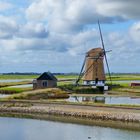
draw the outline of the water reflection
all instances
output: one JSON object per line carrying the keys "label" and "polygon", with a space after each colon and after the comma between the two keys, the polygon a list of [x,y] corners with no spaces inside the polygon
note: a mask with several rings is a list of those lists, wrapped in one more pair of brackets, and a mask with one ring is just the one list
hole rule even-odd
{"label": "water reflection", "polygon": [[94,102],[99,103],[97,102],[108,104],[125,104],[136,105],[140,105],[140,98],[125,97],[110,97],[98,96],[94,97],[90,96],[70,96],[70,98],[68,99],[66,99],[66,101],[71,102]]}
{"label": "water reflection", "polygon": [[10,96],[5,94],[0,94],[0,98],[4,98]]}

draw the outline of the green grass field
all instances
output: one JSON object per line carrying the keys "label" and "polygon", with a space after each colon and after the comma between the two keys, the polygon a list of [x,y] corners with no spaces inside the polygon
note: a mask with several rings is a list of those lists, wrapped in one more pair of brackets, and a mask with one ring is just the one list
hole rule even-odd
{"label": "green grass field", "polygon": [[[125,74],[120,74],[122,75],[116,74],[112,74],[112,76],[111,76],[113,81],[118,81],[123,80],[121,81],[126,80],[140,80],[140,74],[129,74],[131,75]],[[0,80],[13,79],[33,79],[39,77],[39,75],[0,75]],[[59,79],[77,79],[78,77],[78,75],[57,75],[55,76]],[[107,80],[109,80],[108,74],[106,77],[107,77]]]}
{"label": "green grass field", "polygon": [[38,77],[40,75],[0,75],[0,80],[13,79],[11,80],[16,79],[33,79]]}
{"label": "green grass field", "polygon": [[[140,74],[129,74],[131,75],[125,74],[121,75],[115,74],[113,75],[112,76],[112,82],[114,86],[112,87],[112,91],[116,91],[120,92],[119,94],[121,95],[122,92],[132,92],[135,96],[135,94],[140,95],[140,87],[130,87],[130,83],[126,82],[125,81],[138,80],[140,80]],[[89,89],[80,89],[74,86],[73,84],[76,79],[77,79],[78,75],[56,75],[56,76],[59,80],[63,79],[62,80],[61,82],[58,82],[58,87],[66,89],[71,90],[74,92],[83,93],[82,91],[84,91],[84,93],[86,93],[90,91]],[[31,88],[7,88],[8,86],[17,85],[22,85],[27,84],[32,82],[26,81],[19,82],[3,83],[1,81],[0,86],[2,87],[6,87],[4,88],[0,88],[1,91],[7,91],[8,94],[11,90],[11,92],[20,93],[26,91],[31,90]],[[0,80],[12,79],[33,79],[38,77],[40,75],[0,75]],[[65,79],[72,79],[72,81],[62,81]],[[108,76],[107,77],[107,83],[110,84]],[[124,82],[118,82],[120,81],[124,81]]]}

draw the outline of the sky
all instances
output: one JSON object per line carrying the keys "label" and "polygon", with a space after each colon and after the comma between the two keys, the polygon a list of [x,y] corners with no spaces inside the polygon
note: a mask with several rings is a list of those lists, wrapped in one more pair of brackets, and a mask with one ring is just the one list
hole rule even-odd
{"label": "sky", "polygon": [[111,72],[134,73],[140,72],[140,7],[139,9],[140,1],[138,0],[0,0],[0,73],[13,72],[42,72],[46,71],[57,72],[79,72],[82,66],[85,54],[89,50],[93,48],[102,47],[101,44],[97,22],[99,19],[101,26],[106,50],[113,50],[107,54],[107,56]]}

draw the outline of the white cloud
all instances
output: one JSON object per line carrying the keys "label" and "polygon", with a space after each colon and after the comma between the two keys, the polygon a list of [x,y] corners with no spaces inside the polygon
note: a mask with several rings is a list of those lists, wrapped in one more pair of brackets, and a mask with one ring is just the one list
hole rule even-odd
{"label": "white cloud", "polygon": [[0,11],[4,11],[10,9],[14,7],[11,3],[6,2],[2,1],[0,1]]}
{"label": "white cloud", "polygon": [[133,40],[139,43],[140,43],[140,22],[136,22],[138,23],[134,23],[133,25],[130,29],[130,34]]}
{"label": "white cloud", "polygon": [[11,18],[13,17],[9,17],[1,16],[0,14],[0,38],[8,38],[12,37],[15,33],[16,31],[17,33],[18,27],[18,26],[16,22]]}
{"label": "white cloud", "polygon": [[[140,13],[139,5],[140,1],[136,0],[131,1],[121,0],[54,0],[34,0],[28,7],[25,11],[24,11],[26,6],[22,9],[22,13],[18,13],[21,17],[22,21],[17,19],[13,17],[0,16],[0,50],[1,54],[0,59],[5,68],[8,64],[13,64],[13,68],[22,64],[27,67],[31,70],[35,69],[35,71],[44,71],[44,69],[50,69],[57,72],[70,71],[79,71],[82,63],[85,52],[92,48],[99,47],[101,46],[99,35],[99,31],[95,28],[94,24],[100,19],[101,23],[113,23],[116,21],[123,22],[121,21],[132,19],[139,19],[139,11]],[[107,50],[112,50],[112,52],[108,54],[109,62],[111,65],[111,70],[113,71],[126,70],[129,66],[133,66],[139,57],[140,47],[139,48],[140,43],[139,39],[140,33],[140,23],[136,21],[136,23],[127,29],[123,30],[117,30],[117,24],[111,25],[113,31],[107,27],[104,33],[103,31],[105,45]],[[124,24],[124,27],[127,22],[120,25]],[[23,15],[23,12],[25,12],[25,15]]]}
{"label": "white cloud", "polygon": [[49,24],[49,28],[54,31],[59,32],[72,32],[82,30],[87,25],[96,23],[98,19],[103,23],[103,22],[108,23],[117,21],[121,21],[131,19],[138,19],[140,18],[139,14],[140,10],[139,7],[140,1],[138,0],[132,0],[134,1],[128,0],[126,3],[126,0],[75,0],[47,0],[36,0],[30,5],[26,11],[26,16],[28,20],[45,21]]}
{"label": "white cloud", "polygon": [[21,25],[20,30],[19,28],[18,36],[25,38],[44,38],[48,36],[48,32],[45,26],[46,25],[44,25],[41,23],[28,23],[24,25]]}

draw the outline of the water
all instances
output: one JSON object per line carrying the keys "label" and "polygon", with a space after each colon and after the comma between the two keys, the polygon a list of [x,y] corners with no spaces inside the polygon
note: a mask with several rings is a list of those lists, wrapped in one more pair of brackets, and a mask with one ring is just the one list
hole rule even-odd
{"label": "water", "polygon": [[32,79],[8,79],[4,80],[0,80],[0,83],[5,83],[18,82],[28,81],[32,81]]}
{"label": "water", "polygon": [[140,132],[136,131],[135,133],[135,131],[116,129],[104,127],[92,126],[80,125],[67,123],[63,123],[50,121],[34,120],[30,119],[26,119],[8,118],[1,118],[0,116],[0,140],[89,140],[87,139],[96,140],[139,140],[140,138]]}
{"label": "water", "polygon": [[107,97],[109,98],[105,98],[105,104],[123,104],[136,105],[140,105],[140,98],[124,97]]}
{"label": "water", "polygon": [[140,83],[140,80],[120,80],[116,81],[112,81],[112,82],[119,83]]}
{"label": "water", "polygon": [[123,104],[136,105],[140,105],[140,98],[126,97],[108,97],[100,96],[96,97],[90,96],[70,96],[70,98],[68,99],[66,99],[66,101],[71,102],[101,102],[105,104]]}
{"label": "water", "polygon": [[0,94],[0,98],[4,98],[10,96],[5,94]]}
{"label": "water", "polygon": [[12,86],[8,86],[8,88],[23,88],[32,87],[34,85],[32,84],[23,84],[25,85],[20,85]]}

